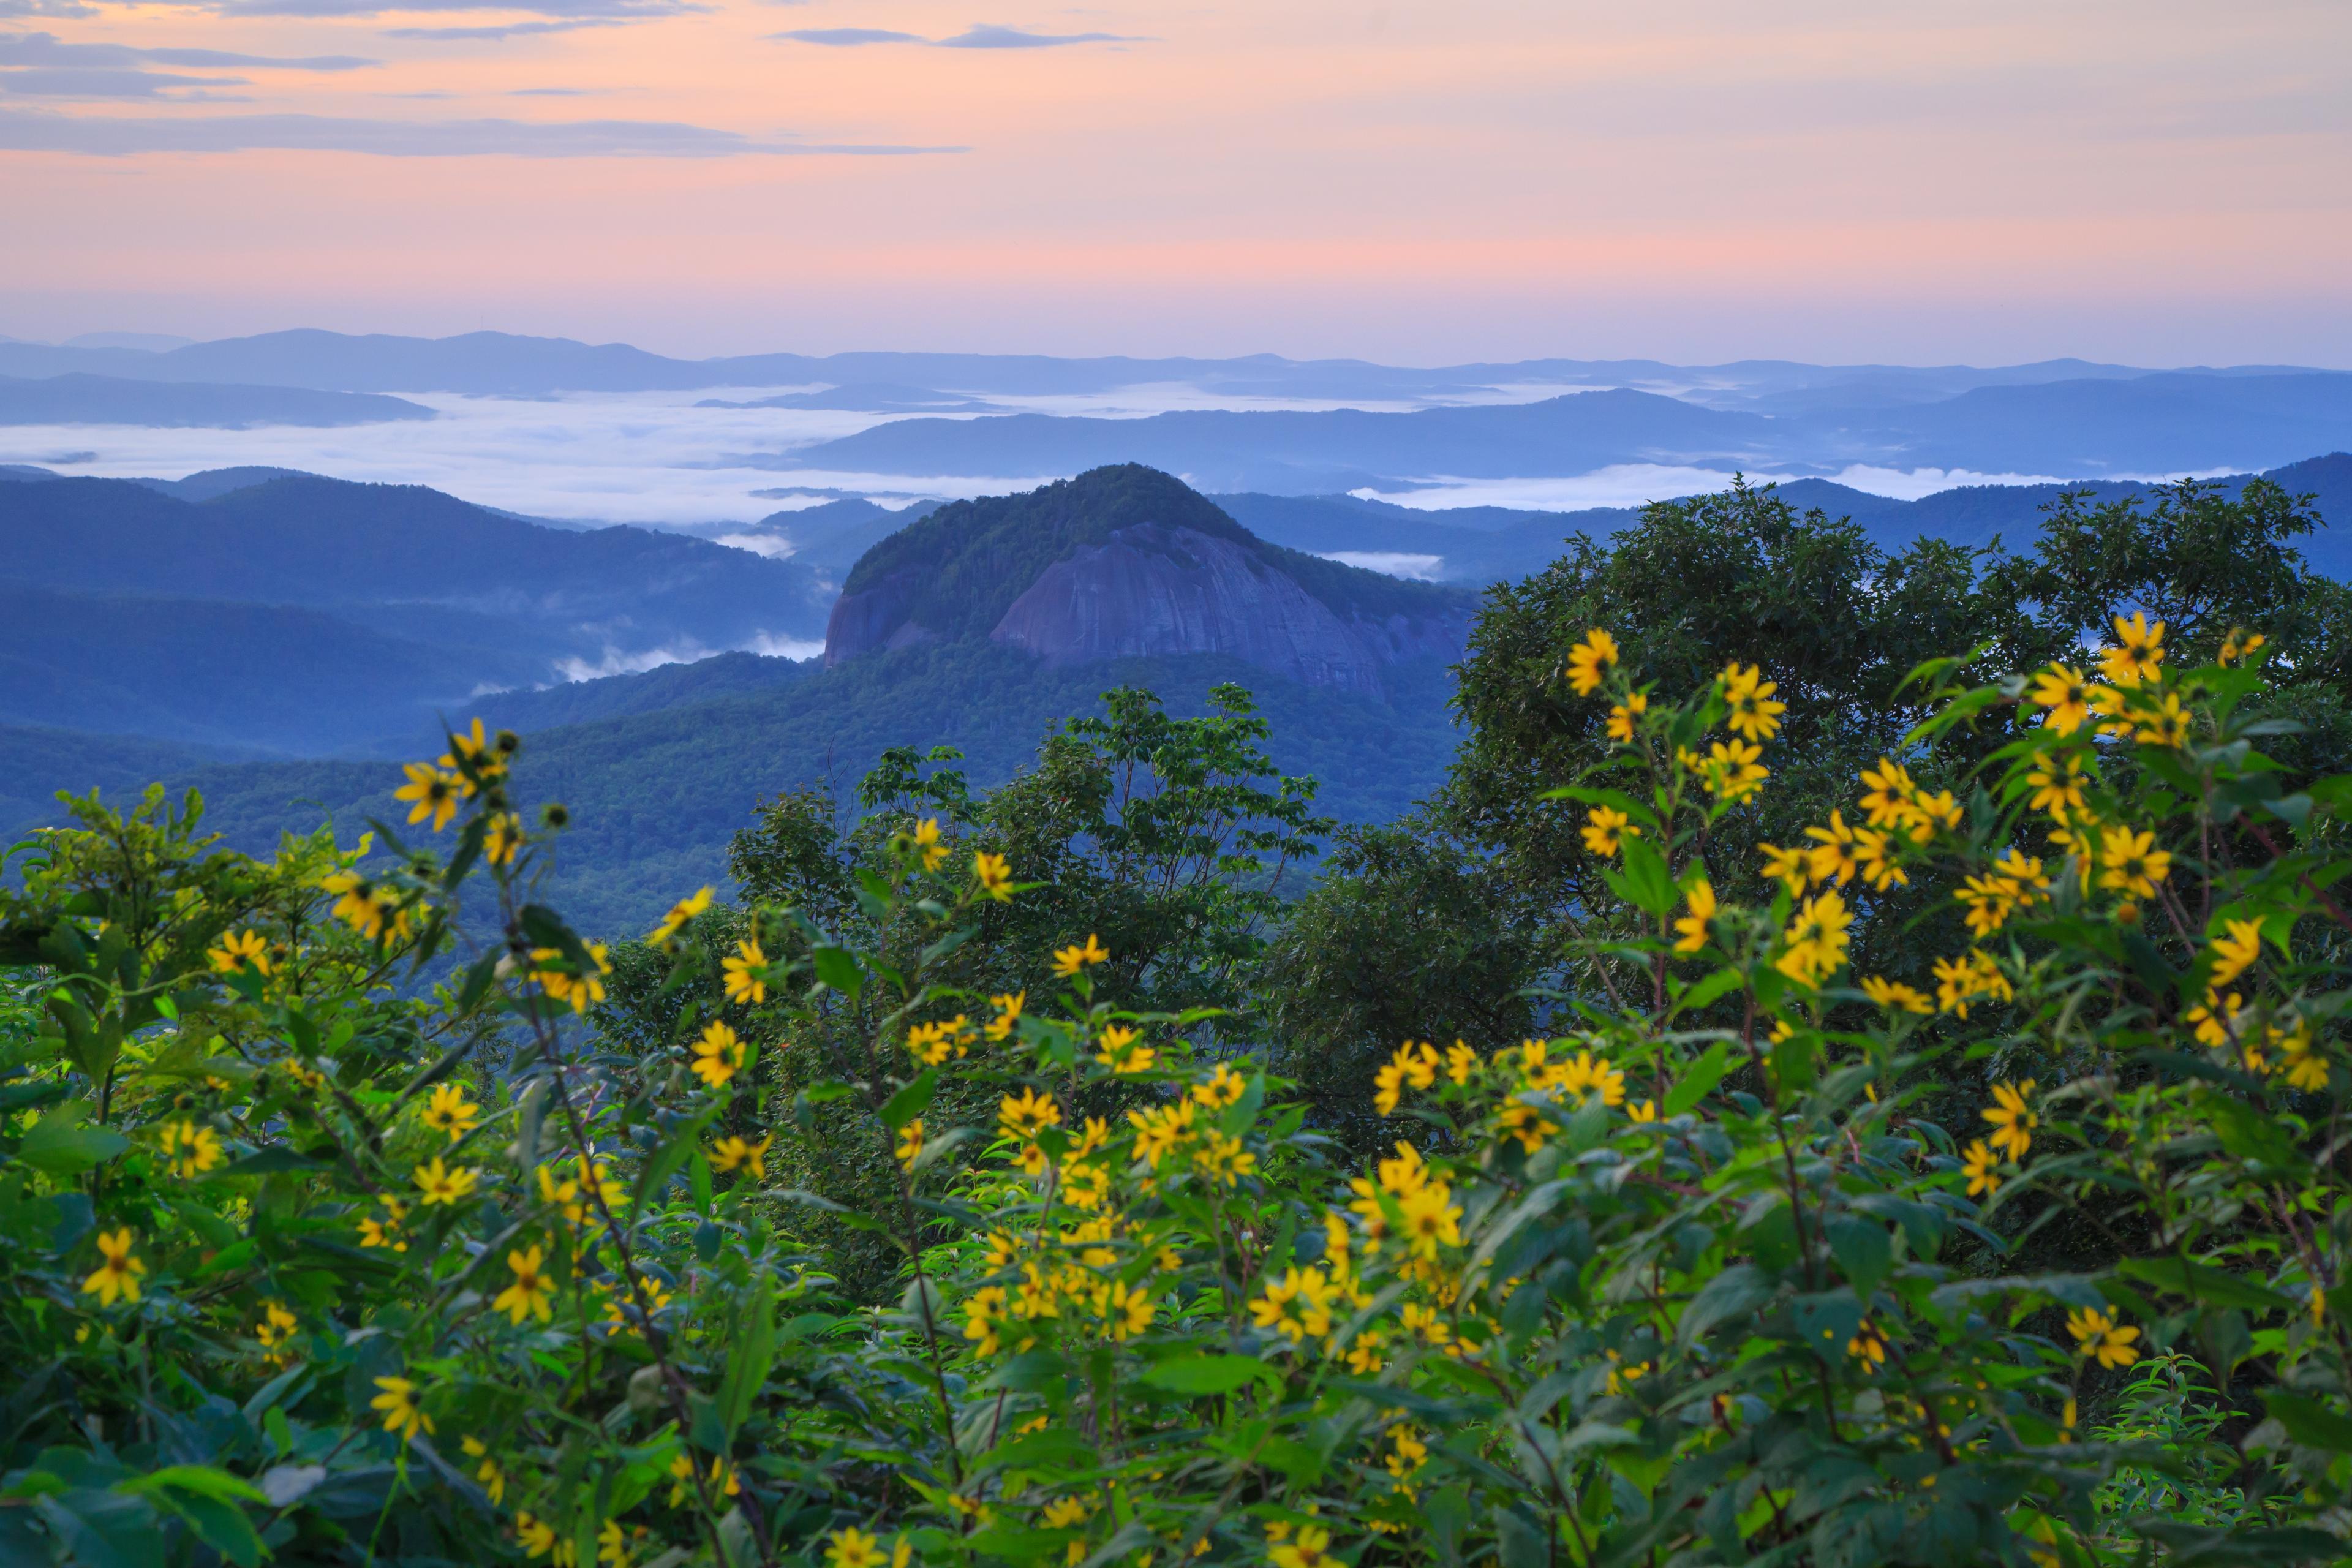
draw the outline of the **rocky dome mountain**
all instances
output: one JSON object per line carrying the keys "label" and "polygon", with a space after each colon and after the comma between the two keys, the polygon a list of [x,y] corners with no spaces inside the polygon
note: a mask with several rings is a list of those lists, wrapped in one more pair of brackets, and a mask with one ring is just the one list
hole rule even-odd
{"label": "rocky dome mountain", "polygon": [[1384,697],[1383,668],[1404,660],[1458,658],[1465,645],[1475,601],[1462,590],[1408,582],[1285,549],[1260,539],[1176,478],[1129,463],[1097,468],[1028,493],[955,502],[882,541],[857,561],[830,616],[825,657],[828,668],[873,651],[982,639],[1066,666],[1129,657],[1224,654],[1306,685]]}

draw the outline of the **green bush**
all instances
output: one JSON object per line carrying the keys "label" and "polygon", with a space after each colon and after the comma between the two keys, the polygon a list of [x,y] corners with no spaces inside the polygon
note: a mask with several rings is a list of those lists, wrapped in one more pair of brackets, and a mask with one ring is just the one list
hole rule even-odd
{"label": "green bush", "polygon": [[[1615,736],[1602,761],[1549,793],[1601,867],[1549,1038],[1402,1044],[1357,1092],[1411,1135],[1359,1165],[1216,1007],[1165,1005],[1095,929],[1033,934],[1018,910],[1091,906],[1003,858],[949,787],[908,773],[896,816],[835,877],[787,802],[747,844],[774,873],[738,911],[689,896],[622,963],[539,901],[562,822],[522,816],[511,738],[461,734],[402,794],[446,852],[295,839],[267,861],[215,850],[162,794],[31,845],[0,919],[20,1001],[0,1016],[0,1552],[8,1563],[544,1562],[572,1568],[765,1563],[1374,1564],[2288,1563],[2352,1556],[2352,1392],[2336,1280],[2352,1226],[2343,1154],[2344,777],[2290,790],[2263,752],[2266,647],[2233,632],[2200,668],[2167,658],[2164,626],[2130,621],[2087,676],[2061,665],[1974,686],[1931,661],[1903,694],[1923,717],[1863,772],[1859,793],[1759,868],[1736,822],[1780,767],[1780,698],[1759,668],[1638,689],[1609,635],[1588,630],[1553,676]],[[1854,973],[1853,921],[1910,885],[1947,887],[1965,940],[1910,973]],[[2016,733],[1933,789],[1908,770],[1930,742],[2006,714]],[[965,950],[991,930],[1048,948],[1016,1003]],[[881,1305],[845,1284],[848,1237],[891,1260]],[[784,1184],[818,1146],[857,1180]]]}

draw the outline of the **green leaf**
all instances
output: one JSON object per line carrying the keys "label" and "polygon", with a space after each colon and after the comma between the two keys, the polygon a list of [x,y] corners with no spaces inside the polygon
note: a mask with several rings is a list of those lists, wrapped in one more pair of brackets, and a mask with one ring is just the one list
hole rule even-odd
{"label": "green leaf", "polygon": [[1209,1355],[1184,1358],[1163,1363],[1146,1369],[1139,1376],[1144,1384],[1173,1393],[1191,1395],[1226,1394],[1256,1379],[1278,1384],[1280,1376],[1274,1369],[1253,1358],[1235,1355]]}
{"label": "green leaf", "polygon": [[1632,902],[1656,919],[1669,915],[1679,901],[1681,896],[1669,873],[1661,853],[1645,839],[1628,837],[1622,838],[1624,885]]}
{"label": "green leaf", "polygon": [[1717,1040],[1677,1079],[1667,1094],[1662,1111],[1664,1117],[1670,1118],[1686,1113],[1696,1107],[1727,1074],[1732,1064],[1728,1043]]}
{"label": "green leaf", "polygon": [[242,1176],[288,1173],[318,1173],[333,1171],[333,1165],[311,1160],[287,1145],[271,1145],[226,1165],[218,1173],[224,1176]]}
{"label": "green leaf", "polygon": [[2175,1257],[2126,1259],[2117,1265],[2118,1273],[2176,1294],[2215,1305],[2261,1310],[2302,1310],[2301,1303],[2258,1282],[2218,1268]]}
{"label": "green leaf", "polygon": [[855,955],[839,946],[819,945],[813,950],[814,962],[818,979],[824,984],[854,999],[862,988],[863,975]]}
{"label": "green leaf", "polygon": [[2336,1452],[2352,1453],[2352,1419],[2314,1400],[2280,1389],[2264,1390],[2263,1397],[2271,1415],[2278,1420],[2296,1443]]}
{"label": "green leaf", "polygon": [[932,1101],[937,1089],[938,1074],[934,1068],[927,1070],[895,1092],[882,1108],[880,1114],[886,1125],[895,1133],[925,1111]]}
{"label": "green leaf", "polygon": [[744,1308],[740,1326],[727,1354],[727,1369],[719,1397],[719,1415],[730,1447],[735,1435],[749,1415],[773,1363],[775,1339],[772,1277],[763,1272]]}
{"label": "green leaf", "polygon": [[675,1129],[671,1135],[646,1159],[632,1194],[628,1217],[633,1221],[655,1194],[659,1192],[695,1150],[703,1131],[720,1108],[715,1106]]}
{"label": "green leaf", "polygon": [[1865,1301],[1893,1266],[1893,1242],[1887,1230],[1878,1222],[1852,1215],[1840,1215],[1828,1219],[1826,1228],[1832,1255],[1859,1298]]}
{"label": "green leaf", "polygon": [[89,1101],[78,1099],[60,1105],[44,1114],[21,1141],[16,1156],[26,1163],[54,1175],[75,1175],[117,1156],[129,1147],[129,1140],[110,1129],[83,1125],[92,1110]]}
{"label": "green leaf", "polygon": [[1715,1325],[1751,1312],[1771,1300],[1778,1291],[1778,1283],[1768,1274],[1751,1265],[1741,1264],[1727,1269],[1711,1279],[1684,1309],[1676,1334],[1683,1344],[1693,1344]]}

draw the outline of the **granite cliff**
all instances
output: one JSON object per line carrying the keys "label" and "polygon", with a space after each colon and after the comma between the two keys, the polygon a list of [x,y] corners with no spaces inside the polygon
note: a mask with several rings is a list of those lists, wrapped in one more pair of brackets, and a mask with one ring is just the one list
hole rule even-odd
{"label": "granite cliff", "polygon": [[1065,666],[1131,656],[1216,653],[1233,656],[1300,684],[1384,696],[1383,667],[1411,658],[1454,659],[1462,652],[1475,601],[1463,591],[1392,579],[1266,543],[1176,479],[1136,464],[1101,468],[1030,493],[952,503],[876,545],[852,569],[827,626],[827,667],[877,650],[982,638]]}

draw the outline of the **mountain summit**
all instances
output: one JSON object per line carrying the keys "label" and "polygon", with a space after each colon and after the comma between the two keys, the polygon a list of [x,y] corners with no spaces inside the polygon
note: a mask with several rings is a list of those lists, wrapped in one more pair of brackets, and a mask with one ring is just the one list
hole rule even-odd
{"label": "mountain summit", "polygon": [[880,649],[985,638],[1064,666],[1129,656],[1225,653],[1303,684],[1384,696],[1381,667],[1408,658],[1458,657],[1465,640],[1473,603],[1466,593],[1386,577],[1266,543],[1176,478],[1133,463],[1097,468],[1029,493],[956,502],[881,542],[856,562],[829,619],[827,667]]}

